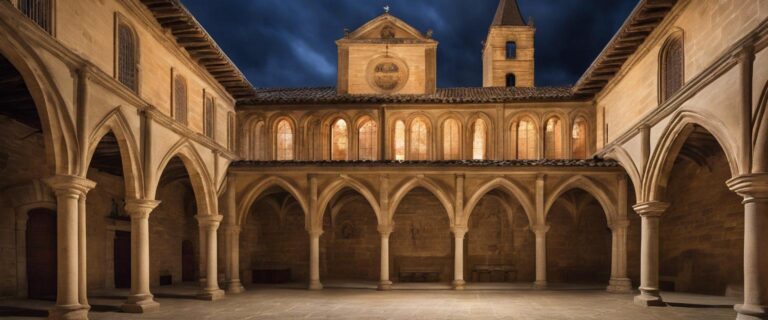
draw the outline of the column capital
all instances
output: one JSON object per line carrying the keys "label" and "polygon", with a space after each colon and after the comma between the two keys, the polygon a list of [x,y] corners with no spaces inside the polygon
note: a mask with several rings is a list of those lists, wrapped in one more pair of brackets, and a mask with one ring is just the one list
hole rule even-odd
{"label": "column capital", "polygon": [[768,202],[768,173],[761,173],[759,174],[755,174],[743,175],[730,179],[726,183],[730,190],[734,191],[745,199],[745,202]]}
{"label": "column capital", "polygon": [[388,225],[379,225],[377,228],[378,231],[382,237],[389,237],[394,230],[394,225],[390,225],[392,224]]}
{"label": "column capital", "polygon": [[613,221],[609,224],[609,228],[612,230],[621,229],[625,229],[629,227],[630,223],[631,222],[627,219],[622,219]]}
{"label": "column capital", "polygon": [[539,224],[537,225],[533,225],[529,228],[537,235],[541,233],[545,234],[550,230],[551,226],[546,224]]}
{"label": "column capital", "polygon": [[451,227],[451,232],[455,234],[453,235],[458,238],[463,238],[466,234],[468,231],[468,226],[458,225],[456,225]]}
{"label": "column capital", "polygon": [[659,217],[669,208],[670,204],[665,202],[655,201],[649,202],[639,203],[633,206],[633,208],[640,216],[645,217]]}
{"label": "column capital", "polygon": [[96,182],[90,180],[82,177],[71,175],[56,175],[44,180],[47,185],[51,187],[57,195],[62,195],[71,194],[79,196],[83,196],[96,186]]}
{"label": "column capital", "polygon": [[314,228],[312,229],[307,229],[308,234],[309,232],[310,237],[314,238],[316,237],[318,238],[325,232],[321,229],[323,228]]}
{"label": "column capital", "polygon": [[136,199],[132,200],[127,200],[125,206],[126,211],[132,219],[147,219],[151,213],[161,202],[157,200],[141,199]]}
{"label": "column capital", "polygon": [[200,227],[206,227],[217,228],[222,220],[224,216],[216,214],[212,215],[199,215],[199,214],[194,217],[198,220]]}

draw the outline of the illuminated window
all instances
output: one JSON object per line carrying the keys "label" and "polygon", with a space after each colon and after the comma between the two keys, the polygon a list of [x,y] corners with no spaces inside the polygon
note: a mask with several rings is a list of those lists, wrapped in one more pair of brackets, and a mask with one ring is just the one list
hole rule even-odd
{"label": "illuminated window", "polygon": [[181,76],[177,75],[174,79],[174,89],[173,93],[174,109],[174,118],[179,122],[186,125],[187,123],[187,91],[186,80]]}
{"label": "illuminated window", "polygon": [[377,127],[373,120],[366,120],[360,128],[359,131],[359,139],[358,143],[359,153],[359,160],[376,160],[376,151]]}
{"label": "illuminated window", "polygon": [[660,70],[661,102],[663,102],[675,95],[682,87],[684,82],[684,56],[682,38],[678,36],[674,36],[668,40],[661,52]]}
{"label": "illuminated window", "polygon": [[521,159],[523,160],[536,158],[536,148],[537,134],[535,125],[531,119],[523,119],[518,123],[517,132],[517,159]]}
{"label": "illuminated window", "polygon": [[484,120],[478,118],[473,125],[473,160],[483,160],[486,158],[487,130],[487,126]]}
{"label": "illuminated window", "polygon": [[401,160],[399,161],[405,160],[405,124],[402,120],[398,120],[395,125],[394,143],[395,153],[395,160]]}
{"label": "illuminated window", "polygon": [[348,159],[348,147],[349,143],[348,130],[347,122],[342,119],[338,119],[332,126],[331,131],[331,160],[339,161],[343,161]]}
{"label": "illuminated window", "polygon": [[278,161],[289,161],[294,159],[294,134],[293,129],[290,123],[286,120],[281,120],[277,126],[277,149],[276,147]]}
{"label": "illuminated window", "polygon": [[410,160],[428,160],[428,139],[427,126],[425,122],[420,118],[416,118],[411,125],[410,134],[411,134],[410,141]]}
{"label": "illuminated window", "polygon": [[558,159],[562,158],[563,143],[562,134],[562,123],[559,119],[555,118],[551,118],[546,122],[545,141],[545,158],[550,159]]}
{"label": "illuminated window", "polygon": [[123,23],[118,24],[117,45],[117,80],[134,92],[138,92],[138,49],[136,36],[132,29],[127,25]]}
{"label": "illuminated window", "polygon": [[449,119],[444,122],[443,131],[443,141],[444,139],[443,148],[443,156],[445,160],[459,160],[461,156],[460,153],[460,142],[461,140],[460,125],[458,121],[454,119]]}
{"label": "illuminated window", "polygon": [[572,129],[572,154],[573,158],[578,159],[585,159],[587,156],[587,151],[586,147],[587,143],[587,125],[586,121],[582,118],[577,118]]}

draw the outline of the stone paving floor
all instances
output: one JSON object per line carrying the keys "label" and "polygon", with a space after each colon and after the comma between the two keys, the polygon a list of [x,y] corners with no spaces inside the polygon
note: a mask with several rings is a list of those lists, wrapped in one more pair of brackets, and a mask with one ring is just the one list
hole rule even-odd
{"label": "stone paving floor", "polygon": [[[195,287],[190,285],[159,288],[153,290],[161,307],[158,312],[141,315],[120,313],[118,308],[127,291],[95,292],[90,299],[92,309],[89,317],[93,320],[150,319],[182,319],[186,320],[209,319],[408,319],[501,319],[527,320],[531,319],[554,320],[558,319],[701,320],[736,319],[732,306],[737,301],[729,298],[673,293],[663,294],[670,306],[655,308],[644,308],[633,305],[631,294],[610,294],[593,287],[557,287],[543,291],[531,290],[528,285],[469,286],[465,291],[446,290],[447,285],[419,286],[399,286],[398,290],[379,292],[373,290],[374,284],[327,284],[325,290],[316,292],[304,290],[297,286],[269,287],[252,287],[244,294],[230,296],[215,302],[194,300]],[[0,300],[0,319],[42,319],[53,302],[27,300]]]}

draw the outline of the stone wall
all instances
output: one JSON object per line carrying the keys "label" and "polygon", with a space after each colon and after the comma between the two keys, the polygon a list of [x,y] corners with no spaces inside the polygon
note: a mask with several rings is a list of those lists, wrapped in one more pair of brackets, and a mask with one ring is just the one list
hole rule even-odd
{"label": "stone wall", "polygon": [[700,166],[688,160],[680,158],[673,168],[668,186],[667,197],[671,206],[663,215],[660,222],[660,272],[662,289],[673,289],[677,291],[724,295],[728,286],[740,287],[743,282],[743,249],[744,219],[741,198],[727,188],[725,182],[730,176],[728,163],[723,153],[707,157],[707,166]]}
{"label": "stone wall", "polygon": [[321,256],[321,262],[326,272],[325,278],[330,279],[379,281],[380,272],[380,238],[377,226],[377,220],[374,212],[369,203],[363,197],[357,197],[342,207],[337,215],[333,218],[330,226],[324,226],[325,232],[322,236],[325,254]]}
{"label": "stone wall", "polygon": [[155,286],[160,285],[160,277],[171,275],[174,283],[182,282],[182,243],[186,240],[191,241],[194,255],[196,273],[199,275],[200,253],[199,227],[197,221],[194,217],[196,214],[195,195],[188,180],[177,180],[158,187],[157,200],[162,201],[150,216],[149,222],[150,242],[150,285]]}

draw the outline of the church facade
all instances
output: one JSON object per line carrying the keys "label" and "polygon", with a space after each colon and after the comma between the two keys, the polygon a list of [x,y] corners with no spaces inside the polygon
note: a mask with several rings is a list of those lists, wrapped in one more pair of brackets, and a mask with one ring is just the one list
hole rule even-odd
{"label": "church facade", "polygon": [[768,175],[768,2],[761,0],[641,0],[614,37],[573,87],[535,87],[535,25],[524,19],[515,0],[501,0],[482,48],[483,88],[439,88],[436,83],[438,35],[416,29],[387,11],[355,30],[345,30],[338,41],[338,84],[322,88],[255,89],[181,3],[175,0],[110,0],[92,4],[46,0],[0,0],[0,126],[5,134],[0,139],[0,252],[0,297],[56,299],[50,318],[87,319],[89,292],[121,288],[131,290],[121,310],[140,313],[159,308],[151,292],[159,286],[199,281],[199,299],[215,300],[243,292],[250,284],[301,282],[313,291],[337,281],[373,283],[382,292],[410,282],[443,283],[458,291],[474,283],[527,283],[539,290],[562,284],[600,284],[612,293],[634,295],[634,303],[648,307],[664,305],[662,290],[731,297],[744,301],[735,308],[738,319],[767,319],[768,315]]}

